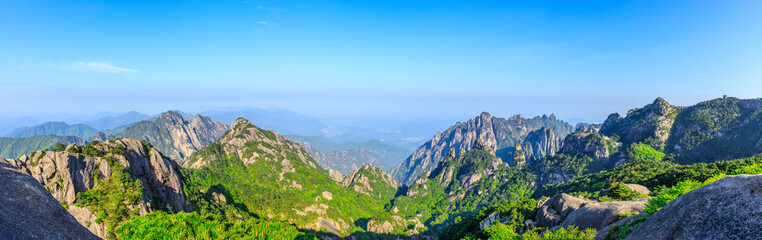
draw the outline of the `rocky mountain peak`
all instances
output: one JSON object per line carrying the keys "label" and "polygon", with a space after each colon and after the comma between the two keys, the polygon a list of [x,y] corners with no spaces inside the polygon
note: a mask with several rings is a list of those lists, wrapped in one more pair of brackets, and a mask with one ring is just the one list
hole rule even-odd
{"label": "rocky mountain peak", "polygon": [[157,150],[136,140],[125,138],[97,143],[93,142],[84,147],[73,144],[68,146],[66,151],[38,151],[18,159],[20,170],[35,178],[46,187],[54,198],[68,207],[68,211],[83,225],[96,235],[105,238],[107,231],[107,223],[102,220],[98,220],[99,214],[85,206],[77,206],[78,199],[77,194],[96,188],[118,171],[125,171],[131,176],[140,181],[144,190],[142,198],[135,202],[125,203],[127,208],[137,211],[141,215],[146,214],[156,208],[169,208],[164,210],[178,212],[187,210],[186,201],[183,191],[183,183],[176,166],[172,161],[166,158]]}
{"label": "rocky mountain peak", "polygon": [[168,111],[159,115],[158,118],[163,119],[171,120],[175,122],[182,122],[184,118],[183,117],[179,112],[173,111]]}
{"label": "rocky mountain peak", "polygon": [[245,126],[251,125],[255,125],[253,123],[243,118],[238,118],[231,123],[231,129],[239,129]]}
{"label": "rocky mountain peak", "polygon": [[[495,150],[490,146],[484,143],[484,141],[480,138],[474,142],[473,149],[478,149],[484,151],[491,152]],[[449,153],[448,154],[449,156]]]}
{"label": "rocky mountain peak", "polygon": [[526,119],[517,114],[508,119],[494,117],[485,112],[465,122],[454,125],[443,132],[436,135],[417,150],[409,157],[392,170],[392,176],[406,184],[412,185],[419,176],[426,171],[430,171],[437,167],[438,163],[446,159],[450,153],[454,153],[453,159],[475,148],[479,139],[478,148],[495,154],[501,158],[505,158],[506,162],[512,162],[515,145],[523,143],[528,134],[543,127],[548,127],[557,136],[564,136],[572,131],[573,127],[567,123],[547,118],[537,117],[530,119]]}
{"label": "rocky mountain peak", "polygon": [[197,115],[192,118],[190,117],[184,118],[179,112],[173,111],[167,111],[152,121],[142,121],[132,126],[127,128],[121,133],[117,137],[145,140],[172,159],[182,164],[185,158],[189,156],[194,152],[210,144],[228,130],[228,126],[220,122],[214,122],[208,117]]}
{"label": "rocky mountain peak", "polygon": [[393,197],[396,190],[401,184],[395,180],[389,175],[381,169],[371,164],[365,164],[350,174],[343,177],[341,184],[342,186],[349,187],[360,193],[377,197]]}
{"label": "rocky mountain peak", "polygon": [[[240,118],[231,123],[231,129],[222,135],[215,143],[222,147],[228,155],[235,155],[246,164],[250,164],[261,160],[282,162],[284,166],[288,166],[286,170],[291,170],[292,161],[297,160],[313,168],[321,168],[303,147],[274,131],[261,129],[246,119]],[[182,166],[192,168],[200,168],[206,165],[210,161],[219,160],[217,159],[208,159],[211,157],[218,157],[214,155],[210,156],[193,154]],[[295,157],[288,161],[290,153]]]}
{"label": "rocky mountain peak", "polygon": [[663,116],[669,114],[670,112],[674,107],[671,105],[665,100],[660,97],[656,98],[653,103],[645,106],[644,109],[648,110],[646,111],[651,111],[659,115]]}

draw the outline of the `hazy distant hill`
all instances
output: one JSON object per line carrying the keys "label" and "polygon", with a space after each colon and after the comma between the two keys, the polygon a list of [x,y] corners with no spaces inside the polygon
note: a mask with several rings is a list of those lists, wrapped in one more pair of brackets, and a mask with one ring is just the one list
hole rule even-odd
{"label": "hazy distant hill", "polygon": [[130,112],[115,116],[106,116],[95,120],[83,122],[83,123],[101,131],[114,129],[130,124],[153,118],[149,115],[143,114],[135,111]]}
{"label": "hazy distant hill", "polygon": [[5,135],[7,137],[19,138],[26,137],[30,137],[42,135],[73,136],[82,138],[89,137],[98,132],[96,129],[84,124],[79,124],[69,125],[63,122],[47,122],[42,124],[30,127],[24,127],[16,129]]}
{"label": "hazy distant hill", "polygon": [[331,141],[324,137],[309,137],[293,135],[287,136],[293,141],[300,143],[312,156],[319,163],[326,168],[335,170],[343,174],[348,174],[362,166],[369,163],[389,173],[394,166],[412,153],[412,150],[405,149],[397,146],[387,144],[378,140],[374,140],[363,142],[346,142],[338,144]]}
{"label": "hazy distant hill", "polygon": [[52,147],[59,143],[66,145],[74,143],[79,144],[84,144],[85,142],[82,138],[71,136],[40,135],[42,136],[36,136],[25,138],[12,138],[4,137],[0,138],[0,157],[11,159],[15,159],[25,154],[28,154],[33,151],[47,149]]}

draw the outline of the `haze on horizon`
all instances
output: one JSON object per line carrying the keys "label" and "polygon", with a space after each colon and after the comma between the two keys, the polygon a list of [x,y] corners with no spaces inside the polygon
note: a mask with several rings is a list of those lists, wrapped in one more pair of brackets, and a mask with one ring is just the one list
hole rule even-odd
{"label": "haze on horizon", "polygon": [[247,1],[165,3],[150,1],[0,1],[0,83],[1,117],[136,111],[153,114],[172,109],[188,111],[214,110],[230,107],[281,108],[324,119],[348,119],[352,120],[433,118],[466,119],[486,110],[496,116],[556,114],[560,119],[572,122],[602,122],[610,112],[623,113],[662,97],[674,105],[689,105],[725,95],[747,98],[762,97],[762,49],[757,46],[762,40],[762,1],[586,1],[582,2],[522,1]]}

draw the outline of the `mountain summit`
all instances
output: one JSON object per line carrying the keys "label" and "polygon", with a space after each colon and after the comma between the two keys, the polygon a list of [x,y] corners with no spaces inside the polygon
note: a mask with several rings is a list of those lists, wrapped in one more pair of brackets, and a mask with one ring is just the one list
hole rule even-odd
{"label": "mountain summit", "polygon": [[[457,157],[471,150],[478,139],[483,143],[483,147],[492,149],[502,161],[513,163],[513,155],[517,144],[524,144],[524,140],[534,131],[544,128],[553,132],[552,137],[546,137],[553,143],[547,143],[548,140],[540,140],[542,136],[537,136],[538,144],[527,144],[535,149],[527,154],[541,153],[540,149],[557,149],[561,139],[573,131],[573,126],[557,119],[554,115],[538,117],[527,119],[517,114],[507,119],[491,116],[488,112],[483,112],[478,116],[463,123],[458,123],[441,133],[437,133],[432,139],[428,141],[405,160],[392,170],[391,175],[401,182],[410,185],[424,172],[433,170],[441,160],[445,158],[450,151]],[[539,133],[535,135],[543,135]]]}

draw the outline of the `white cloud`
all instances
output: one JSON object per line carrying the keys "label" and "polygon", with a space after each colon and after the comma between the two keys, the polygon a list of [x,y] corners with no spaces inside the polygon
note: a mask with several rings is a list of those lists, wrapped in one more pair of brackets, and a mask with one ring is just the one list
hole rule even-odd
{"label": "white cloud", "polygon": [[140,73],[140,71],[128,68],[115,66],[109,63],[105,62],[75,62],[69,63],[65,62],[61,62],[60,64],[54,65],[51,67],[55,69],[70,70],[88,71],[99,72],[103,72],[120,74],[121,73]]}
{"label": "white cloud", "polygon": [[266,21],[258,21],[255,23],[265,25],[269,23]]}

